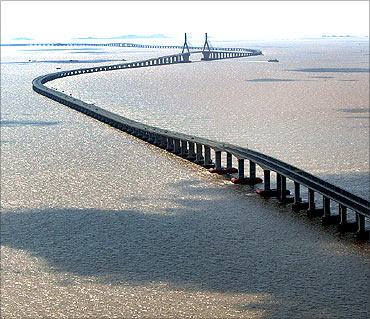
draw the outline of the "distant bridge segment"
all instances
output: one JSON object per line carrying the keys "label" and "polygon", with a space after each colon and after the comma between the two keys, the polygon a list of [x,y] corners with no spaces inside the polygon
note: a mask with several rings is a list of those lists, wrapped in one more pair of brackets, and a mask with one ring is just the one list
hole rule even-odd
{"label": "distant bridge segment", "polygon": [[[1,46],[92,46],[115,47],[128,47],[145,48],[149,48],[153,49],[157,48],[160,49],[182,49],[184,46],[166,45],[152,45],[129,43],[70,43],[19,43],[17,44],[1,44]],[[211,48],[210,47],[211,51],[240,52],[248,52],[253,54],[251,55],[261,55],[263,51],[253,49],[243,48],[239,48],[219,47],[217,48]],[[189,51],[203,51],[204,47],[193,46],[189,46]]]}
{"label": "distant bridge segment", "polygon": [[[204,61],[238,57],[258,55],[262,54],[260,50],[222,48],[205,50],[201,48],[195,48],[202,51],[187,52],[138,61],[106,66],[98,66],[57,72],[37,77],[32,83],[34,91],[125,132],[207,168],[212,172],[220,174],[238,173],[237,177],[231,180],[236,184],[257,184],[263,182],[264,187],[256,192],[263,196],[277,197],[282,203],[292,203],[292,209],[296,211],[305,210],[309,216],[319,216],[324,224],[338,224],[341,231],[355,231],[358,238],[369,240],[369,231],[366,227],[365,221],[370,218],[370,205],[368,201],[289,164],[259,152],[244,148],[239,146],[163,129],[138,122],[108,111],[95,105],[84,102],[45,86],[47,82],[64,77],[104,71],[109,71],[189,62],[190,53],[202,52]],[[355,212],[356,222],[349,222],[347,218],[347,208]],[[339,206],[339,215],[331,214],[331,201],[336,202]],[[294,196],[289,196],[290,192],[287,188],[287,179],[294,181]],[[322,196],[323,202],[322,208],[316,208],[315,193]],[[264,181],[256,176],[256,164],[264,170]],[[308,200],[302,200],[300,191],[302,186],[308,189]],[[276,176],[276,188],[272,190],[270,181],[272,171]],[[232,159],[233,155],[238,162],[238,169],[232,167]],[[249,175],[245,175],[245,160],[249,161]],[[226,153],[226,167],[222,166],[222,153]],[[138,47],[150,47],[145,45],[134,45]],[[229,56],[225,53],[234,53]],[[159,46],[165,48],[169,47]]]}

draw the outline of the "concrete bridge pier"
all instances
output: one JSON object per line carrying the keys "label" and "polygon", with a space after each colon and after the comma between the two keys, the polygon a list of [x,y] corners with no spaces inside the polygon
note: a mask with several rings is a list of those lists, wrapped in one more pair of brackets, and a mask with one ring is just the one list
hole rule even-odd
{"label": "concrete bridge pier", "polygon": [[202,54],[203,54],[203,58],[200,60],[205,60],[206,61],[210,60],[210,52],[208,51],[203,51]]}
{"label": "concrete bridge pier", "polygon": [[322,217],[324,212],[324,210],[319,208],[316,208],[315,199],[315,192],[311,189],[309,189],[308,192],[308,201],[309,205],[307,212],[307,216],[310,217]]}
{"label": "concrete bridge pier", "polygon": [[188,142],[189,147],[188,151],[188,155],[187,159],[191,161],[195,161],[196,157],[195,148],[195,144],[192,142]]}
{"label": "concrete bridge pier", "polygon": [[250,179],[255,179],[256,177],[256,163],[250,160],[249,163]]}
{"label": "concrete bridge pier", "polygon": [[270,170],[264,170],[264,190],[266,191],[270,191]]}
{"label": "concrete bridge pier", "polygon": [[232,154],[228,152],[227,153],[227,169],[232,169]]}
{"label": "concrete bridge pier", "polygon": [[226,168],[222,167],[221,162],[221,154],[222,152],[218,150],[215,150],[215,154],[216,166],[215,168],[211,168],[208,170],[212,173],[216,173],[221,175],[223,174],[227,174],[236,173],[238,170],[234,168],[232,168],[232,156],[230,153],[226,152],[227,154],[227,166]]}
{"label": "concrete bridge pier", "polygon": [[179,154],[181,153],[181,149],[180,140],[178,139],[174,139],[174,148],[173,153],[175,154]]}
{"label": "concrete bridge pier", "polygon": [[331,215],[330,199],[328,197],[324,196],[323,197],[323,208],[324,212],[322,217],[321,219],[323,224],[326,225],[334,224],[339,222],[340,220],[340,215]]}
{"label": "concrete bridge pier", "polygon": [[166,151],[171,152],[175,151],[174,150],[174,142],[173,138],[169,137],[167,139],[167,144]]}
{"label": "concrete bridge pier", "polygon": [[281,201],[285,203],[286,197],[286,196],[290,194],[290,192],[286,187],[286,177],[278,173],[276,173],[276,184],[277,196],[280,200]]}
{"label": "concrete bridge pier", "polygon": [[160,143],[159,147],[163,149],[166,149],[167,147],[167,137],[165,136],[160,136]]}
{"label": "concrete bridge pier", "polygon": [[340,221],[338,226],[338,230],[341,232],[351,231],[352,232],[357,230],[358,228],[358,224],[356,219],[356,222],[349,223],[347,219],[347,207],[341,204],[339,204],[339,211]]}
{"label": "concrete bridge pier", "polygon": [[148,134],[148,138],[147,142],[151,144],[154,144],[155,140],[155,134],[151,133]]}
{"label": "concrete bridge pier", "polygon": [[300,196],[300,185],[298,182],[294,181],[294,202],[292,206],[292,210],[297,212],[301,210],[307,209],[309,205],[308,202],[303,202],[301,197]]}
{"label": "concrete bridge pier", "polygon": [[143,137],[142,132],[141,134],[141,130],[135,128],[133,132],[133,135],[140,139]]}
{"label": "concrete bridge pier", "polygon": [[281,189],[281,174],[277,173],[276,174],[276,185],[277,197],[280,197]]}
{"label": "concrete bridge pier", "polygon": [[356,235],[357,240],[358,239],[365,240],[369,240],[370,238],[370,231],[365,229],[365,216],[361,214],[357,213],[356,214],[356,218],[358,227]]}
{"label": "concrete bridge pier", "polygon": [[198,143],[196,145],[196,157],[195,162],[196,164],[203,165],[204,163],[204,158],[202,153],[203,149],[202,144]]}
{"label": "concrete bridge pier", "polygon": [[[245,179],[244,170],[244,159],[238,159],[238,178],[239,180],[243,180]],[[233,183],[235,183],[235,179],[234,181],[232,180]]]}
{"label": "concrete bridge pier", "polygon": [[221,162],[221,151],[215,150],[215,164],[216,162],[215,170],[220,170],[222,169]]}
{"label": "concrete bridge pier", "polygon": [[143,131],[142,132],[143,135],[142,140],[147,141],[148,141],[149,137],[149,135],[147,131],[145,130]]}
{"label": "concrete bridge pier", "polygon": [[244,184],[252,185],[260,183],[262,183],[262,179],[258,177],[256,177],[256,163],[250,160],[249,163],[249,177],[245,177],[244,174],[244,159],[238,159],[238,172],[239,170],[238,178],[232,178],[232,182],[236,184]]}
{"label": "concrete bridge pier", "polygon": [[131,126],[127,126],[126,132],[131,135],[133,131],[133,128]]}
{"label": "concrete bridge pier", "polygon": [[[271,184],[270,180],[271,180],[270,174],[270,170],[264,170],[264,172],[265,184],[264,189],[258,189],[257,192],[258,194],[263,196],[266,197],[276,197],[280,198],[281,188],[281,175],[278,173],[276,173],[276,187],[275,189],[271,189]],[[289,190],[286,190],[286,194],[290,194]]]}
{"label": "concrete bridge pier", "polygon": [[183,54],[182,55],[182,62],[190,62],[190,53],[185,53]]}
{"label": "concrete bridge pier", "polygon": [[154,137],[154,142],[153,144],[157,146],[161,145],[162,139],[161,141],[161,136],[157,134],[155,134]]}
{"label": "concrete bridge pier", "polygon": [[277,192],[277,189],[271,189],[271,181],[270,170],[264,169],[264,189],[258,189],[257,192],[260,195],[267,197],[276,196]]}
{"label": "concrete bridge pier", "polygon": [[282,175],[279,174],[279,177],[280,181],[278,189],[279,193],[279,201],[285,203],[286,199],[286,177]]}
{"label": "concrete bridge pier", "polygon": [[213,162],[212,163],[211,155],[211,151],[210,147],[205,145],[204,148],[204,162],[203,166],[206,168],[213,168],[215,166]]}
{"label": "concrete bridge pier", "polygon": [[181,140],[181,150],[179,155],[184,158],[188,156],[187,141],[183,140]]}
{"label": "concrete bridge pier", "polygon": [[143,131],[143,135],[142,140],[147,141],[149,140],[149,136],[150,137],[148,132],[147,131]]}

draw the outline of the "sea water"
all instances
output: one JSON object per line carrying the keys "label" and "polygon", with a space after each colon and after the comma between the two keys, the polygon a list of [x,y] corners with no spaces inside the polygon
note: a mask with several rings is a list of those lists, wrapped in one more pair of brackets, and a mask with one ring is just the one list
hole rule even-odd
{"label": "sea water", "polygon": [[[226,178],[212,175],[202,168],[119,131],[33,92],[31,84],[33,78],[59,70],[119,63],[175,53],[176,50],[100,47],[2,47],[1,82],[1,279],[1,316],[5,318],[85,317],[128,318],[142,317],[249,318],[367,318],[369,314],[369,244],[354,240],[351,234],[340,235],[334,227],[323,227],[317,219],[309,219],[272,199],[264,200],[254,193],[257,187],[234,185]],[[263,50],[263,56],[200,62],[200,55],[192,55],[192,63],[105,72],[69,77],[49,82],[48,86],[132,119],[156,126],[251,148],[280,159],[316,175],[364,198],[369,199],[369,58],[368,39],[317,39],[246,43],[221,43],[217,46],[244,46]],[[266,62],[271,58],[277,58],[279,63]]]}

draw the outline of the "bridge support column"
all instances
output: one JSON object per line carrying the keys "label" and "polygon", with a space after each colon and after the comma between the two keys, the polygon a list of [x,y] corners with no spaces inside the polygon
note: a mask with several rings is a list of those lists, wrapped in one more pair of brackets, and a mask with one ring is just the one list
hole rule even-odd
{"label": "bridge support column", "polygon": [[339,204],[339,210],[340,220],[341,218],[340,222],[340,225],[344,225],[347,224],[347,207],[343,206],[345,205]]}
{"label": "bridge support column", "polygon": [[[280,198],[281,190],[281,175],[278,173],[276,173],[276,189],[271,189],[271,184],[270,180],[271,180],[270,174],[270,170],[264,170],[264,172],[265,184],[264,189],[258,189],[257,192],[260,195],[267,197],[276,197]],[[290,193],[287,189],[286,194]]]}
{"label": "bridge support column", "polygon": [[256,177],[256,163],[250,160],[249,162],[250,174],[250,179],[255,179]]}
{"label": "bridge support column", "polygon": [[238,159],[238,179],[242,180],[243,179],[245,178],[244,173],[244,159]]}
{"label": "bridge support column", "polygon": [[282,175],[278,174],[280,175],[280,179],[279,192],[280,193],[279,200],[280,201],[284,203],[285,203],[286,197],[286,177]]}
{"label": "bridge support column", "polygon": [[227,169],[232,169],[232,154],[228,152],[227,153]]}
{"label": "bridge support column", "polygon": [[276,187],[278,194],[278,196],[280,196],[281,188],[281,175],[278,173],[276,173]]}
{"label": "bridge support column", "polygon": [[315,194],[313,190],[309,188],[308,192],[309,192],[308,196],[308,200],[309,206],[307,212],[307,216],[312,217],[321,217],[323,214],[323,209],[317,209],[315,203]]}
{"label": "bridge support column", "polygon": [[216,162],[216,167],[208,170],[212,173],[223,174],[227,174],[236,173],[237,171],[237,169],[233,168],[232,165],[232,154],[227,152],[227,166],[226,168],[222,167],[221,162],[221,151],[215,150]]}
{"label": "bridge support column", "polygon": [[311,211],[315,210],[315,204],[314,195],[314,191],[310,189],[308,190],[309,192],[309,200],[308,198],[309,204],[309,211]]}
{"label": "bridge support column", "polygon": [[221,151],[215,151],[215,157],[216,165],[215,169],[218,170],[222,168],[221,165]]}
{"label": "bridge support column", "polygon": [[236,184],[245,184],[252,185],[260,183],[262,183],[262,179],[257,177],[256,176],[255,167],[255,163],[251,161],[250,162],[250,176],[245,178],[244,173],[244,159],[238,159],[238,170],[239,174],[238,178],[232,178],[231,181]]}
{"label": "bridge support column", "polygon": [[155,134],[151,133],[149,133],[149,137],[147,141],[149,143],[154,144],[155,140]]}
{"label": "bridge support column", "polygon": [[300,196],[300,185],[299,183],[294,181],[294,189],[295,187],[294,196],[294,202],[292,206],[292,210],[297,212],[304,209],[307,209],[309,205],[308,202],[303,202]]}
{"label": "bridge support column", "polygon": [[270,170],[264,170],[264,189],[265,191],[269,191],[270,189]]}
{"label": "bridge support column", "polygon": [[180,156],[183,157],[187,157],[188,153],[187,145],[187,141],[183,140],[181,140],[181,149]]}
{"label": "bridge support column", "polygon": [[195,148],[195,146],[193,142],[188,142],[189,146],[188,155],[188,160],[193,161],[196,159]]}
{"label": "bridge support column", "polygon": [[163,149],[166,149],[167,147],[168,141],[167,143],[167,138],[166,136],[162,136],[160,137],[161,143],[159,146],[160,147]]}
{"label": "bridge support column", "polygon": [[341,204],[339,204],[339,211],[340,221],[338,226],[338,230],[341,232],[352,231],[356,231],[358,227],[357,222],[357,221],[352,223],[348,223],[347,218],[347,207]]}
{"label": "bridge support column", "polygon": [[153,144],[154,140],[154,138],[153,134],[149,133],[148,134],[147,142]]}
{"label": "bridge support column", "polygon": [[145,141],[148,141],[149,140],[149,136],[148,132],[144,131],[143,130],[143,135],[142,139]]}
{"label": "bridge support column", "polygon": [[339,222],[340,218],[340,217],[338,214],[337,216],[331,215],[330,199],[328,197],[324,196],[323,197],[323,205],[324,213],[322,217],[322,223],[326,225],[337,223]]}
{"label": "bridge support column", "polygon": [[210,52],[208,51],[204,51],[202,52],[203,56],[202,60],[210,60]]}
{"label": "bridge support column", "polygon": [[366,230],[365,227],[365,216],[361,214],[357,213],[356,214],[356,218],[358,227],[356,235],[357,238],[363,240],[368,240],[370,236],[369,235],[369,230]]}
{"label": "bridge support column", "polygon": [[206,168],[210,168],[214,167],[214,164],[212,162],[211,155],[211,151],[210,147],[205,145],[204,148],[204,154],[205,152],[204,157],[205,157],[204,161],[204,165],[202,165]]}
{"label": "bridge support column", "polygon": [[131,135],[133,131],[133,128],[131,126],[127,126],[127,128],[126,132]]}
{"label": "bridge support column", "polygon": [[161,136],[157,134],[155,134],[154,137],[155,139],[153,144],[157,146],[161,145]]}
{"label": "bridge support column", "polygon": [[142,131],[138,129],[135,129],[134,134],[136,137],[142,139],[143,135]]}
{"label": "bridge support column", "polygon": [[175,154],[179,154],[181,153],[180,140],[178,139],[174,139],[174,149],[173,153]]}
{"label": "bridge support column", "polygon": [[191,53],[187,53],[182,55],[183,59],[183,62],[189,62],[190,54]]}
{"label": "bridge support column", "polygon": [[170,152],[172,152],[174,149],[174,140],[172,138],[168,137],[167,140],[167,145],[166,150]]}
{"label": "bridge support column", "polygon": [[202,144],[198,143],[196,145],[196,156],[195,163],[198,164],[204,164],[204,158],[202,154]]}
{"label": "bridge support column", "polygon": [[293,202],[294,199],[292,197],[288,197],[286,196],[290,194],[290,192],[286,187],[286,176],[280,175],[282,174],[277,173],[277,189],[279,201],[286,204],[286,203],[290,203]]}
{"label": "bridge support column", "polygon": [[300,184],[298,182],[294,182],[294,186],[295,190],[294,195],[294,203],[296,204],[301,202],[300,191]]}

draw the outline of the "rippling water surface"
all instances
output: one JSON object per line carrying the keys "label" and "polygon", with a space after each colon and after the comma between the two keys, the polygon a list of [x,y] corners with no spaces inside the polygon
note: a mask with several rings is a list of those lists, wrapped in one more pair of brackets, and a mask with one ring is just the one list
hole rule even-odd
{"label": "rippling water surface", "polygon": [[[85,318],[89,317],[126,318],[144,317],[247,318],[367,318],[369,314],[369,244],[355,241],[348,235],[340,235],[336,231],[278,204],[275,200],[264,200],[254,194],[257,187],[239,187],[196,166],[39,95],[32,91],[31,80],[39,75],[66,69],[165,55],[176,51],[120,48],[58,48],[20,47],[2,49],[1,96],[2,111],[1,118],[1,243],[2,283],[1,314],[3,318],[52,317]],[[52,81],[49,86],[133,119],[161,127],[249,147],[286,161],[321,177],[365,198],[369,197],[369,53],[367,40],[282,41],[271,43],[233,44],[263,49],[264,56],[200,63],[200,56],[193,55],[193,63],[88,74]],[[279,63],[267,63],[268,58],[279,58]]]}

